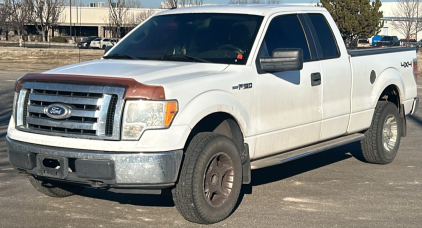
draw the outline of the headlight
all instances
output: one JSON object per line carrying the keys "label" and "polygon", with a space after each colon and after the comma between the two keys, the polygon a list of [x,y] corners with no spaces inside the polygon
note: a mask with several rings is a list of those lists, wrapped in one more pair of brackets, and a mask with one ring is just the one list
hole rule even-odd
{"label": "headlight", "polygon": [[122,132],[122,140],[138,140],[143,132],[148,129],[157,129],[168,128],[172,121],[178,110],[178,106],[177,101],[157,101],[135,100],[126,101],[123,117]]}

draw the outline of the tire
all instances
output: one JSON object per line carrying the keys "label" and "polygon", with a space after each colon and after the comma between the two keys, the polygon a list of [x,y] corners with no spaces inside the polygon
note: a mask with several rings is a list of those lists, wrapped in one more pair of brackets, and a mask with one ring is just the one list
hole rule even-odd
{"label": "tire", "polygon": [[105,49],[106,45],[104,45],[103,44],[102,49]]}
{"label": "tire", "polygon": [[386,101],[379,101],[376,106],[371,125],[369,129],[365,133],[365,139],[361,140],[361,148],[364,161],[376,164],[387,164],[392,162],[396,156],[400,143],[402,132],[402,124],[398,109],[393,103]]}
{"label": "tire", "polygon": [[191,141],[185,153],[184,161],[178,182],[172,192],[173,199],[176,207],[180,214],[187,220],[195,223],[206,224],[212,224],[224,220],[233,212],[239,198],[242,182],[242,167],[239,152],[236,146],[232,140],[225,136],[213,133],[198,133]]}
{"label": "tire", "polygon": [[85,188],[83,187],[72,185],[51,181],[45,181],[36,179],[34,176],[28,176],[29,180],[33,187],[41,193],[51,197],[56,197],[61,198],[71,196],[79,193]]}

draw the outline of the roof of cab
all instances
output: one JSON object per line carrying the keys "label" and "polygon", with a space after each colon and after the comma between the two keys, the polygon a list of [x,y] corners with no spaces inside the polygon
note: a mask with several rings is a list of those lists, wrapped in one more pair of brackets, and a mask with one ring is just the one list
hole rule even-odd
{"label": "roof of cab", "polygon": [[293,11],[298,12],[325,12],[326,10],[325,8],[321,7],[310,6],[298,5],[280,4],[276,5],[254,4],[247,5],[213,5],[194,7],[187,7],[175,9],[167,10],[161,12],[156,15],[176,14],[191,13],[223,13],[244,14],[259,15],[263,16],[270,15],[277,12],[289,12]]}

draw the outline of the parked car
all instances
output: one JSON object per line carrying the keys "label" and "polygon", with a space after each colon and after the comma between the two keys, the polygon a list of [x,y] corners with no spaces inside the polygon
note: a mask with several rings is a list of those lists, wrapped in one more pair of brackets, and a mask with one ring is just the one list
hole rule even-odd
{"label": "parked car", "polygon": [[360,47],[371,47],[370,43],[368,39],[360,39],[357,41],[357,45],[355,46]]}
{"label": "parked car", "polygon": [[369,40],[367,39],[358,39],[358,40],[351,44],[350,46],[353,47],[369,47],[371,46]]}
{"label": "parked car", "polygon": [[118,42],[118,39],[116,38],[98,38],[92,41],[91,42],[91,48],[94,48],[105,49],[105,47],[110,45],[112,46]]}
{"label": "parked car", "polygon": [[[250,6],[228,6],[196,7],[162,11],[147,20],[130,33],[102,58],[20,77],[15,84],[13,110],[6,137],[10,162],[40,193],[54,197],[66,197],[80,192],[85,188],[97,188],[125,194],[160,194],[165,189],[170,190],[177,210],[189,221],[204,224],[216,223],[229,217],[239,204],[242,185],[251,183],[251,178],[266,178],[261,175],[251,175],[251,170],[272,166],[354,142],[360,143],[362,156],[358,159],[371,163],[387,164],[392,162],[399,151],[401,138],[406,136],[406,115],[415,114],[419,101],[416,82],[418,70],[416,51],[405,47],[359,50],[347,50],[340,33],[333,19],[325,8],[317,7],[272,5]],[[268,197],[282,198],[281,190]],[[266,207],[260,201],[256,207]],[[23,187],[22,196],[29,190]],[[272,172],[283,172],[280,167]],[[403,164],[396,163],[394,168]]]}
{"label": "parked car", "polygon": [[373,46],[378,47],[387,47],[396,46],[400,46],[400,41],[397,36],[385,36]]}
{"label": "parked car", "polygon": [[90,42],[90,48],[101,48],[101,42],[102,38],[97,38],[95,39]]}
{"label": "parked car", "polygon": [[92,37],[87,37],[81,41],[79,42],[78,43],[78,48],[90,48],[90,45],[91,41],[95,40],[96,39],[100,37],[90,36]]}
{"label": "parked car", "polygon": [[101,42],[100,47],[103,49],[105,49],[106,46],[114,46],[118,41],[118,39],[114,38],[113,39],[105,38],[106,39],[102,39]]}

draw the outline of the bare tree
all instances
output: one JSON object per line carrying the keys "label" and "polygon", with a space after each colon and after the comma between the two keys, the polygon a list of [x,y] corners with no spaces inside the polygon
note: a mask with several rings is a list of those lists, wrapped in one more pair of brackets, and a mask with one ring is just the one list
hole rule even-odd
{"label": "bare tree", "polygon": [[130,13],[130,14],[127,19],[126,26],[126,33],[127,33],[138,25],[146,20],[150,17],[157,13],[158,12],[152,9],[148,9],[138,13]]}
{"label": "bare tree", "polygon": [[129,8],[143,8],[143,6],[141,2],[136,0],[126,0],[125,3],[125,5]]}
{"label": "bare tree", "polygon": [[129,8],[141,7],[142,5],[139,1],[129,0],[130,1],[123,0],[119,0],[115,1],[111,0],[108,0],[109,4],[109,16],[108,21],[109,27],[111,31],[111,36],[114,37],[121,38],[122,36],[122,29],[130,19]]}
{"label": "bare tree", "polygon": [[10,0],[10,6],[12,12],[14,12],[10,15],[11,19],[11,25],[17,32],[19,36],[23,35],[23,34],[25,30],[25,25],[29,23],[30,22],[33,10],[32,8],[32,4],[31,0]]}
{"label": "bare tree", "polygon": [[191,0],[192,3],[190,4],[194,6],[199,6],[203,5],[204,1],[205,0]]}
{"label": "bare tree", "polygon": [[186,7],[195,6],[199,6],[203,5],[204,0],[179,0],[178,3],[178,7]]}
{"label": "bare tree", "polygon": [[279,4],[283,2],[279,0],[278,0],[229,0],[228,4],[266,4]]}
{"label": "bare tree", "polygon": [[33,13],[31,19],[31,21],[35,26],[39,34],[41,34],[43,38],[43,41],[49,41],[49,34],[52,30],[57,25],[60,15],[64,8],[65,0],[32,0],[32,5]]}
{"label": "bare tree", "polygon": [[171,8],[169,9],[177,8],[179,4],[179,0],[165,0],[164,2],[163,0],[164,6],[163,8]]}
{"label": "bare tree", "polygon": [[9,39],[8,35],[10,30],[12,29],[11,22],[11,15],[12,13],[10,1],[6,0],[0,5],[0,36],[4,31],[5,35],[7,41]]}
{"label": "bare tree", "polygon": [[184,7],[199,6],[203,5],[204,1],[205,0],[166,0],[162,2],[161,8],[168,9],[172,9],[180,7]]}
{"label": "bare tree", "polygon": [[397,0],[397,4],[395,8],[393,8],[393,15],[399,19],[392,22],[395,29],[406,38],[406,41],[409,41],[411,35],[421,31],[421,27],[417,25],[416,20],[418,16],[419,12],[422,12],[422,8],[419,0]]}
{"label": "bare tree", "polygon": [[66,6],[70,6],[70,4],[73,6],[79,6],[83,5],[82,0],[73,0],[68,2],[67,0],[65,3]]}
{"label": "bare tree", "polygon": [[248,0],[229,0],[229,2],[227,3],[232,4],[248,4]]}

